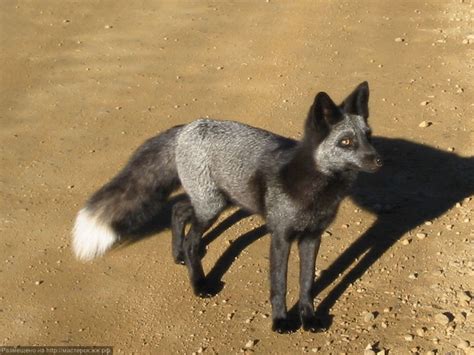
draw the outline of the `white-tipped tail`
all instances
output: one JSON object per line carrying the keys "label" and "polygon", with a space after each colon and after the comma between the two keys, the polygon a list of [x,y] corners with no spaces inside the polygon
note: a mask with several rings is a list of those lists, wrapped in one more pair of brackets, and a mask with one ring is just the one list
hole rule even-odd
{"label": "white-tipped tail", "polygon": [[102,255],[113,246],[119,237],[107,222],[101,221],[100,217],[95,215],[85,207],[84,209],[80,210],[77,216],[73,231],[73,250],[77,258],[84,261],[88,261]]}

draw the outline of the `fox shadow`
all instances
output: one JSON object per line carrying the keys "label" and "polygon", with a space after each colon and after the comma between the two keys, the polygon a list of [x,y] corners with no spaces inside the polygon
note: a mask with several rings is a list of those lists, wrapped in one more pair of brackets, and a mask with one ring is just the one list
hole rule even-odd
{"label": "fox shadow", "polygon": [[[425,145],[401,139],[375,138],[373,144],[384,158],[384,167],[376,174],[360,174],[349,197],[360,207],[376,215],[376,221],[324,270],[319,278],[315,280],[313,291],[315,297],[337,280],[340,274],[344,275],[316,307],[316,315],[321,319],[323,328],[328,328],[331,324],[330,309],[352,283],[358,279],[405,234],[426,222],[442,215],[457,203],[474,194],[474,157],[466,158]],[[207,275],[208,281],[217,292],[221,289],[223,276],[237,256],[250,244],[267,234],[266,226],[261,226],[237,238],[220,257]],[[233,224],[247,216],[245,212],[239,211],[229,217],[203,238],[205,245],[209,244]],[[289,311],[289,316],[295,322],[295,328],[300,327],[296,303]]]}

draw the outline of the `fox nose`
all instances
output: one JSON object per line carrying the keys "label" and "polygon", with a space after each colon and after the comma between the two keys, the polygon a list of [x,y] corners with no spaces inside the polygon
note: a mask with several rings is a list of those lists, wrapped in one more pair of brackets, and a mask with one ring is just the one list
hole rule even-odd
{"label": "fox nose", "polygon": [[378,167],[382,167],[383,165],[383,159],[379,156],[375,156],[374,161],[375,165]]}

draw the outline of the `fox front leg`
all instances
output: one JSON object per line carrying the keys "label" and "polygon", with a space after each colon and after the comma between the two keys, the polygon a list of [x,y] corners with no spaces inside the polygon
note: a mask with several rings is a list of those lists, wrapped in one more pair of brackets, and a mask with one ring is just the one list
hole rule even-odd
{"label": "fox front leg", "polygon": [[286,302],[287,282],[287,275],[288,261],[291,244],[287,239],[285,233],[280,232],[272,233],[270,256],[270,294],[272,309],[272,330],[281,333],[288,333],[293,331],[290,323],[288,319]]}
{"label": "fox front leg", "polygon": [[299,238],[298,243],[300,262],[300,289],[299,310],[299,314],[303,329],[307,331],[316,332],[321,330],[321,324],[314,315],[314,308],[312,290],[315,274],[315,265],[316,259],[319,249],[321,238],[319,234],[315,235],[304,235]]}

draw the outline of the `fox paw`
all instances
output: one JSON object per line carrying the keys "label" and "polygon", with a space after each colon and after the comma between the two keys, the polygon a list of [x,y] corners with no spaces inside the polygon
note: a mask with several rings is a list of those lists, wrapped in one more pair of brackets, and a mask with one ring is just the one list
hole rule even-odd
{"label": "fox paw", "polygon": [[289,334],[295,332],[296,330],[293,324],[286,318],[277,318],[273,320],[272,326],[272,330],[280,334]]}
{"label": "fox paw", "polygon": [[184,254],[183,252],[180,252],[173,256],[173,258],[175,263],[181,265],[185,265]]}
{"label": "fox paw", "polygon": [[205,279],[201,279],[193,284],[193,290],[195,295],[201,298],[209,298],[214,296],[213,292],[209,288]]}
{"label": "fox paw", "polygon": [[324,331],[324,328],[322,323],[320,319],[319,319],[314,316],[303,316],[301,319],[303,329],[310,332],[315,333]]}

